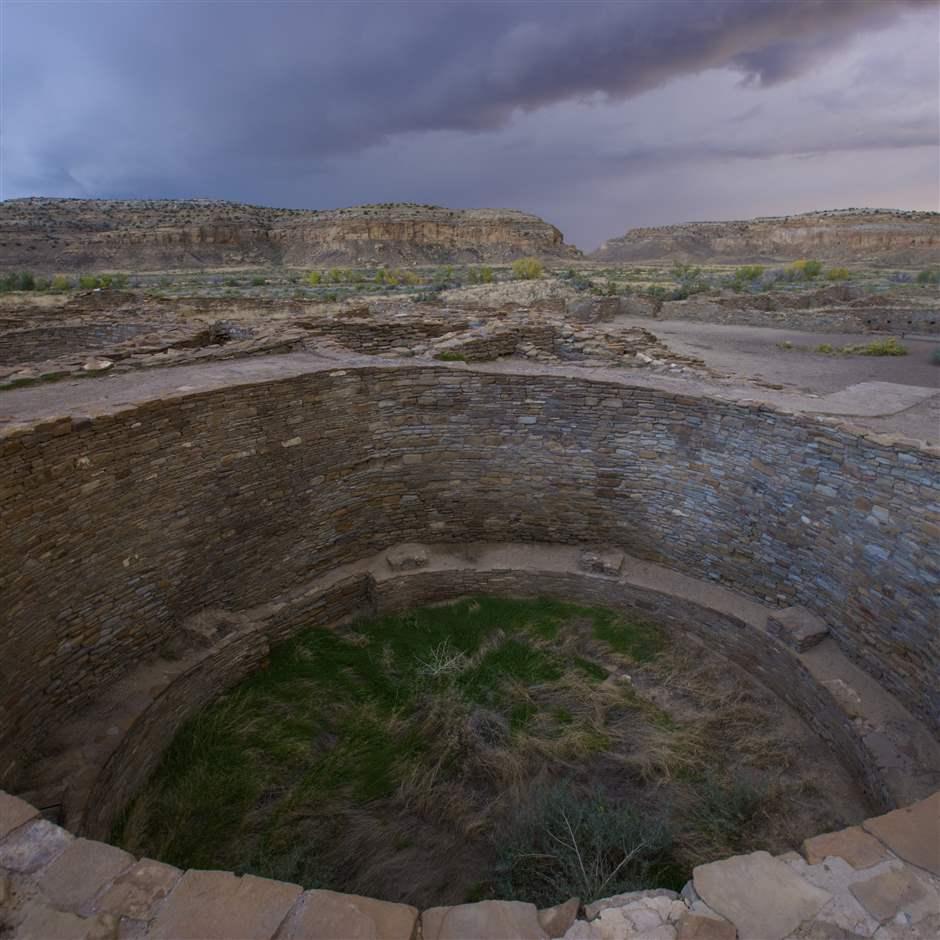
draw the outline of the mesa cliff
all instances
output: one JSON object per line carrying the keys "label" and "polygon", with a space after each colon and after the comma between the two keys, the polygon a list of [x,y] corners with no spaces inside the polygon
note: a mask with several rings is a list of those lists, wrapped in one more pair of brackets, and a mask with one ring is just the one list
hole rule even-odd
{"label": "mesa cliff", "polygon": [[803,258],[814,258],[824,261],[848,261],[917,266],[935,263],[940,255],[940,213],[869,209],[847,209],[739,221],[699,222],[650,228],[630,229],[625,235],[605,242],[589,256],[592,260],[610,262],[673,260],[691,262],[736,263],[785,261]]}
{"label": "mesa cliff", "polygon": [[565,243],[561,231],[534,215],[510,209],[457,209],[405,203],[371,205],[325,211],[269,208],[214,200],[103,200],[28,198],[0,202],[0,269],[63,272],[99,270],[160,270],[267,265],[301,266],[326,263],[358,264],[506,261],[525,256],[574,257],[580,252]]}

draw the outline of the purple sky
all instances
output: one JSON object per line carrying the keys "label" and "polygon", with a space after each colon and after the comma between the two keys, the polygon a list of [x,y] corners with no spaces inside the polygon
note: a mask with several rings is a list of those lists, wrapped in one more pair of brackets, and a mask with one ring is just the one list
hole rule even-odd
{"label": "purple sky", "polygon": [[649,2],[304,2],[1,0],[2,196],[216,197],[271,205],[316,208],[401,200],[460,206],[511,206],[535,212],[562,228],[568,240],[587,250],[630,227],[854,206],[940,209],[940,7],[935,0],[660,0]]}

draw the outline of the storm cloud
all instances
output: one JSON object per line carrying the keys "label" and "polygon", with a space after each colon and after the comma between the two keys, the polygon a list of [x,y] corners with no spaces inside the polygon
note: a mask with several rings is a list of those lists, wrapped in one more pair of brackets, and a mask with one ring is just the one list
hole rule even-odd
{"label": "storm cloud", "polygon": [[[937,151],[938,4],[924,0],[677,0],[661,3],[440,3],[8,2],[3,5],[2,44],[3,197],[26,195],[161,196],[203,195],[311,207],[396,198],[479,206],[505,202],[538,211],[563,227],[566,199],[551,198],[561,184],[597,200],[616,175],[720,163],[891,150],[912,155],[922,170],[925,149]],[[582,210],[575,225],[578,238],[596,242],[638,221],[628,217],[612,231]],[[689,213],[667,198],[660,216],[640,223],[680,221]],[[925,179],[917,200],[928,203],[938,195]],[[852,191],[865,196],[865,179]]]}

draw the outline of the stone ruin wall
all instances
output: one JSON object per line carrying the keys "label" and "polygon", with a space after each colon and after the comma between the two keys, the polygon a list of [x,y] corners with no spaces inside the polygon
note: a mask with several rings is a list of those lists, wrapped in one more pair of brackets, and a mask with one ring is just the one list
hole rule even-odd
{"label": "stone ruin wall", "polygon": [[46,734],[143,657],[161,650],[186,618],[208,607],[236,610],[264,603],[293,586],[401,542],[527,541],[614,545],[700,578],[711,579],[782,606],[802,604],[826,621],[843,649],[935,730],[940,722],[940,647],[934,623],[939,499],[937,456],[906,446],[877,443],[811,419],[743,406],[594,381],[460,369],[394,366],[326,372],[150,402],[121,412],[9,430],[0,441],[0,594],[4,599],[0,697],[0,783],[9,786]]}

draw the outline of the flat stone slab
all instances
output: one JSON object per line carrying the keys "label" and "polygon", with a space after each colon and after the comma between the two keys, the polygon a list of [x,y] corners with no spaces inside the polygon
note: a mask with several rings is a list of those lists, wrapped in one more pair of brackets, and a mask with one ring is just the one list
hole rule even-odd
{"label": "flat stone slab", "polygon": [[44,819],[36,819],[16,829],[0,843],[0,867],[23,873],[34,872],[54,861],[75,838],[68,832]]}
{"label": "flat stone slab", "polygon": [[0,839],[2,839],[15,829],[39,815],[37,810],[29,804],[19,798],[0,790]]}
{"label": "flat stone slab", "polygon": [[396,571],[416,570],[427,566],[429,562],[429,551],[424,545],[413,543],[405,543],[390,549],[386,554],[386,560],[390,569]]}
{"label": "flat stone slab", "polygon": [[623,566],[625,556],[623,551],[615,548],[596,548],[594,549],[584,549],[580,552],[578,564],[580,569],[587,572],[606,575],[613,577],[619,574]]}
{"label": "flat stone slab", "polygon": [[70,912],[60,911],[36,901],[31,901],[26,906],[21,920],[14,929],[12,936],[19,940],[114,940],[117,936],[117,922],[108,915],[87,919]]}
{"label": "flat stone slab", "polygon": [[412,940],[419,912],[411,906],[325,890],[312,890],[305,893],[277,934],[277,940],[374,940]]}
{"label": "flat stone slab", "polygon": [[167,897],[182,875],[182,871],[172,866],[148,859],[142,859],[117,877],[92,904],[92,910],[139,920],[149,920],[157,903]]}
{"label": "flat stone slab", "polygon": [[737,932],[733,924],[727,920],[689,911],[679,921],[675,940],[735,940]]}
{"label": "flat stone slab", "polygon": [[835,856],[843,859],[856,870],[868,868],[890,857],[883,844],[858,826],[854,826],[838,831],[819,835],[804,841],[802,848],[807,861],[811,865],[819,864],[829,857]]}
{"label": "flat stone slab", "polygon": [[864,829],[878,838],[901,858],[936,875],[940,875],[940,790],[931,796],[912,805],[866,821],[862,824]]}
{"label": "flat stone slab", "polygon": [[874,919],[882,923],[901,914],[906,923],[917,923],[926,916],[940,914],[940,895],[920,881],[910,868],[905,867],[900,870],[884,872],[868,880],[850,885],[850,891]]}
{"label": "flat stone slab", "polygon": [[119,848],[104,843],[78,838],[68,844],[64,851],[36,878],[38,886],[54,905],[62,909],[77,910],[96,895],[102,886],[130,867],[135,861],[134,857]]}
{"label": "flat stone slab", "polygon": [[188,870],[161,907],[148,932],[148,940],[270,940],[302,892],[300,886],[247,875],[240,878],[229,872]]}
{"label": "flat stone slab", "polygon": [[693,874],[694,889],[710,908],[733,923],[738,932],[739,940],[782,940],[804,921],[813,917],[832,898],[829,893],[818,888],[796,875],[789,866],[763,851],[747,854],[695,867]]}
{"label": "flat stone slab", "polygon": [[422,940],[549,940],[548,936],[539,923],[536,906],[526,902],[489,900],[460,906],[431,908],[422,914]]}
{"label": "flat stone slab", "polygon": [[776,611],[767,618],[767,631],[789,647],[801,652],[811,648],[821,642],[829,633],[828,626],[818,617],[802,606],[793,606]]}

